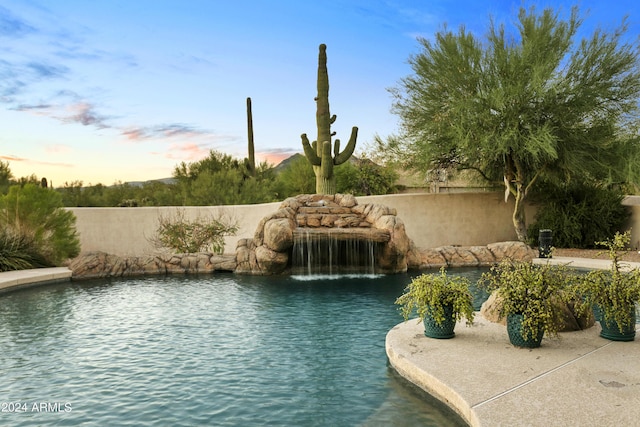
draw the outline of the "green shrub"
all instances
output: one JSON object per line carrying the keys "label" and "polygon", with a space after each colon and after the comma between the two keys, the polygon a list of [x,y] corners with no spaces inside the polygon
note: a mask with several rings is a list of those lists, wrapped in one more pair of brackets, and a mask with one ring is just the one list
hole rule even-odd
{"label": "green shrub", "polygon": [[180,253],[193,253],[209,251],[216,253],[223,253],[224,249],[224,237],[234,235],[238,228],[235,222],[223,217],[222,215],[217,218],[211,217],[203,218],[199,217],[193,220],[185,219],[185,210],[177,210],[175,214],[171,216],[160,216],[158,220],[158,226],[156,232],[156,236],[149,240],[158,248],[168,248]]}
{"label": "green shrub", "polygon": [[59,265],[64,261],[78,255],[80,251],[80,244],[75,228],[75,216],[70,212],[63,209],[62,198],[60,194],[48,188],[43,188],[30,182],[23,186],[17,185],[11,186],[7,194],[0,197],[0,226],[11,231],[17,235],[31,241],[40,257],[50,265]]}
{"label": "green shrub", "polygon": [[0,271],[7,271],[46,267],[51,266],[39,251],[37,246],[32,238],[25,234],[20,234],[9,228],[5,228],[0,231]]}
{"label": "green shrub", "polygon": [[533,245],[537,244],[540,229],[553,229],[553,246],[559,247],[584,248],[595,248],[595,242],[604,240],[622,229],[630,214],[629,209],[621,204],[624,197],[621,191],[614,189],[609,189],[596,186],[574,184],[559,187],[548,185],[538,190],[535,200],[541,205],[534,222],[528,229],[528,238]]}
{"label": "green shrub", "polygon": [[348,193],[357,196],[388,194],[396,192],[394,184],[398,176],[391,168],[378,165],[367,159],[358,159],[343,164],[335,169],[337,190],[338,193]]}

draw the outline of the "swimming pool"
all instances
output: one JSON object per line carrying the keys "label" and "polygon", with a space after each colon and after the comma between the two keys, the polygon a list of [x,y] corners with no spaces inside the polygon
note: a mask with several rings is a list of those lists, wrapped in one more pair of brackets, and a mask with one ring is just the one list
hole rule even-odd
{"label": "swimming pool", "polygon": [[[214,426],[373,426],[384,425],[461,426],[465,423],[443,405],[397,376],[387,365],[384,345],[386,332],[402,320],[393,302],[410,280],[410,275],[311,280],[293,277],[262,277],[221,274],[201,276],[176,276],[72,282],[17,291],[0,296],[0,328],[1,368],[0,399],[6,411],[0,414],[2,426],[56,425]],[[464,269],[460,274],[478,277],[481,270]]]}

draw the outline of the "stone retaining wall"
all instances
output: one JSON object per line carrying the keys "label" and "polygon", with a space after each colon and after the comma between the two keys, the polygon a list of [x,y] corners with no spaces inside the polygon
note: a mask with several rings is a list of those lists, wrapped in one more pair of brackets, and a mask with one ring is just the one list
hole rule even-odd
{"label": "stone retaining wall", "polygon": [[[82,279],[112,277],[123,277],[147,275],[186,274],[208,274],[220,272],[235,272],[238,264],[235,256],[219,255],[207,253],[187,254],[160,254],[144,257],[123,257],[102,252],[87,252],[70,261],[68,266],[72,271],[72,279]],[[408,257],[408,269],[413,270],[437,269],[441,267],[467,267],[490,266],[506,258],[522,260],[531,260],[538,254],[522,242],[500,242],[484,246],[461,247],[447,246],[432,249],[420,250],[412,247]]]}

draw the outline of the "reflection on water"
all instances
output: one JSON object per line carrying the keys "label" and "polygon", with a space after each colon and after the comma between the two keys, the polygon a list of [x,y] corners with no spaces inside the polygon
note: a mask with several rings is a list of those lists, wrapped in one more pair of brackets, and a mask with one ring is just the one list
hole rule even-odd
{"label": "reflection on water", "polygon": [[[462,421],[438,403],[400,378],[387,366],[384,345],[386,332],[402,320],[393,302],[410,280],[410,276],[355,277],[327,280],[299,280],[289,277],[226,276],[181,276],[75,282],[19,291],[0,296],[0,330],[1,366],[0,401],[34,403],[41,402],[62,403],[48,406],[52,411],[2,414],[2,426],[59,425],[151,425],[281,426],[371,426],[384,425],[461,426]],[[53,411],[68,402],[71,411]]]}

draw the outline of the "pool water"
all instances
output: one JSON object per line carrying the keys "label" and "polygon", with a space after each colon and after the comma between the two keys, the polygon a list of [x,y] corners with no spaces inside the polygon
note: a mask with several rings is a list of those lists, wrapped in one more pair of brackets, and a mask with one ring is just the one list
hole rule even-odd
{"label": "pool water", "polygon": [[[387,331],[402,320],[393,302],[412,278],[408,275],[311,280],[289,277],[265,277],[225,275],[152,277],[73,282],[23,290],[0,295],[0,426],[58,425],[63,426],[270,426],[461,426],[465,423],[446,407],[397,376],[387,365],[384,343]],[[479,278],[480,270],[461,270],[461,274]]]}

